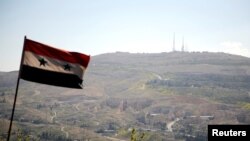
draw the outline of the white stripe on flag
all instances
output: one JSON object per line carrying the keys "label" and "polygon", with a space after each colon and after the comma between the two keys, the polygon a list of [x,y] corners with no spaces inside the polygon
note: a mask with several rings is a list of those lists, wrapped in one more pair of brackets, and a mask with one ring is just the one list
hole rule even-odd
{"label": "white stripe on flag", "polygon": [[[44,56],[38,55],[29,51],[25,51],[24,54],[24,60],[23,64],[28,66],[37,68],[50,71],[65,73],[70,74],[74,74],[78,76],[78,77],[82,79],[84,74],[85,68],[82,66],[81,65],[67,62],[52,58]],[[40,65],[40,63],[39,59],[43,59],[42,58],[47,62],[45,65]],[[70,70],[65,69],[65,65],[67,65],[68,64],[70,66]]]}

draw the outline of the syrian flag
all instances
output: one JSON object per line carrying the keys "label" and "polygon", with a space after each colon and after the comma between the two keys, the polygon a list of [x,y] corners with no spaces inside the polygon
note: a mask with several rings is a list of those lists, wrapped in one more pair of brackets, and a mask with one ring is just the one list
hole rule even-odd
{"label": "syrian flag", "polygon": [[90,56],[75,52],[70,52],[51,47],[47,45],[34,41],[25,38],[24,45],[23,56],[22,60],[20,78],[26,80],[45,84],[65,87],[74,88],[82,88],[83,76],[86,69],[90,60]]}

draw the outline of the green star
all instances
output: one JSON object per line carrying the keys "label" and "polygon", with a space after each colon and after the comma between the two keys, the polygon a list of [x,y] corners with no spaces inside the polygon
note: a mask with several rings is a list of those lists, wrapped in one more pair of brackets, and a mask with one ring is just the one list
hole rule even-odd
{"label": "green star", "polygon": [[39,59],[40,65],[40,66],[44,66],[45,67],[48,62],[43,58],[41,58]]}
{"label": "green star", "polygon": [[66,70],[70,71],[71,70],[71,66],[69,64],[65,64],[67,65],[64,65],[64,70]]}

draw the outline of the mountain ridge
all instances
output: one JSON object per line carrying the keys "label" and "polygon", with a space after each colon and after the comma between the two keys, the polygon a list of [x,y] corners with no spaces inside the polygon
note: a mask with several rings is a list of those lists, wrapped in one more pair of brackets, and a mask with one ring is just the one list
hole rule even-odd
{"label": "mountain ridge", "polygon": [[[17,105],[15,116],[15,127],[18,127],[26,133],[32,135],[34,139],[47,140],[57,140],[60,136],[60,140],[75,139],[96,139],[97,141],[108,140],[115,140],[116,138],[128,140],[132,128],[136,128],[141,132],[145,132],[147,137],[144,141],[157,140],[166,140],[181,141],[186,140],[191,136],[201,141],[201,136],[204,140],[207,134],[206,129],[207,124],[250,124],[250,118],[249,106],[250,98],[250,58],[221,53],[196,53],[180,52],[145,54],[145,53],[135,54],[120,52],[97,55],[91,58],[90,63],[84,75],[84,89],[82,90],[57,87],[25,81],[21,80]],[[7,121],[11,110],[18,71],[0,73],[0,119]],[[0,138],[4,135],[0,133]],[[85,133],[83,136],[81,132]]]}

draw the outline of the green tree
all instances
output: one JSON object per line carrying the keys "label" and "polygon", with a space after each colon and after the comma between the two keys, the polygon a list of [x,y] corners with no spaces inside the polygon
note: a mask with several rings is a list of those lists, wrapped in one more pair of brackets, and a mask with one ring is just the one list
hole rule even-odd
{"label": "green tree", "polygon": [[139,134],[140,133],[136,133],[138,132],[133,128],[131,132],[131,140],[129,141],[143,141],[143,139],[145,135],[145,133]]}
{"label": "green tree", "polygon": [[30,139],[29,135],[27,135],[25,136],[20,129],[18,129],[17,134],[17,141],[30,141]]}

